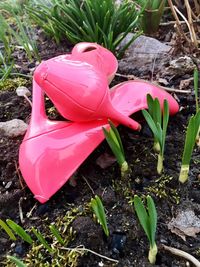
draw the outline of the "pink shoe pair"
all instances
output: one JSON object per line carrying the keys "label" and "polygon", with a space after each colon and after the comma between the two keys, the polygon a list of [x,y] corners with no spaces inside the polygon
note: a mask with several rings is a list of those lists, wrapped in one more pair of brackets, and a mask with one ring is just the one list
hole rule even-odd
{"label": "pink shoe pair", "polygon": [[[118,64],[116,58],[111,52],[97,44],[91,43],[79,43],[73,49],[71,54],[56,57],[41,63],[37,68],[34,74],[33,85],[33,103],[31,121],[28,129],[20,148],[19,157],[19,161],[21,172],[28,186],[33,193],[36,199],[43,203],[47,201],[56,191],[60,189],[81,164],[104,139],[102,127],[109,127],[107,122],[108,118],[112,120],[117,124],[123,124],[135,130],[140,130],[140,124],[128,117],[132,114],[147,107],[146,97],[148,93],[159,99],[161,106],[163,106],[164,99],[168,100],[171,115],[175,114],[179,108],[178,104],[172,96],[158,87],[149,83],[142,81],[130,81],[119,84],[110,90],[108,84],[113,78],[117,70]],[[52,121],[47,118],[44,105],[44,92],[46,93],[62,116],[71,121]]]}

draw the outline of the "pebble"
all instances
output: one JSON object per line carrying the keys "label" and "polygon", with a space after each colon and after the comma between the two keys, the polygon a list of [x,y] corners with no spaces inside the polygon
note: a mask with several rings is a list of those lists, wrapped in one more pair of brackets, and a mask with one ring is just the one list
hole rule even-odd
{"label": "pebble", "polygon": [[12,181],[10,181],[6,184],[5,189],[9,189],[11,187],[12,183]]}
{"label": "pebble", "polygon": [[5,135],[3,136],[12,137],[10,138],[15,137],[23,135],[26,131],[28,126],[24,121],[18,119],[14,119],[9,121],[4,122],[0,122],[0,134],[1,134]]}
{"label": "pebble", "polygon": [[192,73],[195,67],[195,65],[192,59],[188,56],[182,56],[180,57],[175,59],[171,61],[169,67],[167,67],[164,71],[163,75],[170,75],[181,76],[190,73]]}
{"label": "pebble", "polygon": [[126,240],[127,238],[125,233],[120,232],[116,231],[118,232],[114,232],[112,236],[112,240],[111,245],[112,251],[116,254],[121,254],[123,251],[124,247],[126,243]]}
{"label": "pebble", "polygon": [[20,256],[22,256],[23,255],[25,251],[22,245],[20,244],[21,245],[17,245],[15,248],[15,253],[16,253]]}

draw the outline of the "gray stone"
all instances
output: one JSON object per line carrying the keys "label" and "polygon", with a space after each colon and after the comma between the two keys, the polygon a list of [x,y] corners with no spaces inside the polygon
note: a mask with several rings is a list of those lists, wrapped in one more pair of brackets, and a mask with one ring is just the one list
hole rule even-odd
{"label": "gray stone", "polygon": [[[153,69],[153,65],[155,71],[160,69],[167,61],[167,57],[169,61],[170,53],[170,49],[171,51],[172,47],[163,43],[162,43],[154,38],[149,37],[141,35],[132,43],[126,51],[126,52],[123,58],[119,62],[119,71],[121,71],[127,73],[134,72],[135,70],[140,72],[144,74],[147,73]],[[123,46],[122,47],[132,38],[133,34],[129,33],[125,39],[121,42],[120,47]]]}
{"label": "gray stone", "polygon": [[17,119],[15,119],[8,121],[4,122],[0,122],[0,136],[1,134],[8,137],[16,137],[22,135],[26,132],[28,125],[21,120]]}
{"label": "gray stone", "polygon": [[184,56],[180,57],[171,61],[169,67],[166,68],[164,72],[164,75],[169,75],[178,76],[176,75],[180,76],[185,74],[189,74],[193,72],[195,67],[196,66],[191,58],[187,56]]}

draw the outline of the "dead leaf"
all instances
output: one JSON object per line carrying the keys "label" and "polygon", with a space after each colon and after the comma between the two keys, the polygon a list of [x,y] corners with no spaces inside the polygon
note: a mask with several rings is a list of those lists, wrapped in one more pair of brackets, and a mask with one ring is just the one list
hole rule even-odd
{"label": "dead leaf", "polygon": [[180,211],[175,218],[171,218],[173,219],[168,223],[168,229],[171,230],[172,233],[174,233],[180,237],[185,241],[186,241],[186,236],[195,237],[196,237],[196,234],[200,232],[200,218],[196,216],[193,210],[190,210],[188,209],[184,211]]}
{"label": "dead leaf", "polygon": [[169,82],[165,79],[163,78],[159,78],[158,81],[159,83],[164,85],[165,86],[169,85]]}
{"label": "dead leaf", "polygon": [[99,166],[103,169],[104,169],[111,166],[112,164],[116,162],[116,158],[115,157],[108,154],[109,153],[105,153],[101,155],[97,158],[96,163]]}
{"label": "dead leaf", "polygon": [[183,90],[187,88],[193,80],[193,77],[191,77],[191,78],[183,80],[180,81],[179,88],[181,90]]}

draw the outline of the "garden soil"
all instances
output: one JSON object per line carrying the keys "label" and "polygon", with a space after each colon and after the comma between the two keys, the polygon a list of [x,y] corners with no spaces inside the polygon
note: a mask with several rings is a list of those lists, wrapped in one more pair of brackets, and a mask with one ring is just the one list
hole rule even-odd
{"label": "garden soil", "polygon": [[[11,219],[28,229],[34,226],[42,232],[48,231],[43,226],[57,221],[68,213],[73,214],[70,226],[74,234],[67,246],[72,248],[82,245],[86,248],[105,256],[119,261],[117,264],[89,252],[79,257],[75,266],[82,267],[113,266],[125,267],[150,266],[147,259],[149,246],[148,240],[138,222],[133,208],[132,201],[134,194],[142,196],[150,194],[155,201],[158,214],[158,224],[156,238],[158,249],[158,254],[155,266],[170,267],[177,267],[192,266],[187,260],[176,256],[164,250],[163,245],[180,249],[187,252],[200,260],[200,226],[193,224],[189,227],[195,228],[193,236],[189,236],[176,225],[170,226],[181,212],[192,211],[199,220],[200,216],[200,149],[196,147],[193,154],[189,176],[189,181],[182,186],[178,181],[186,127],[190,116],[195,113],[195,100],[193,90],[193,81],[186,87],[191,93],[172,93],[180,105],[180,112],[170,119],[167,133],[164,166],[164,172],[160,177],[156,172],[157,159],[152,149],[153,139],[150,131],[142,118],[141,113],[133,116],[140,120],[143,126],[140,134],[120,125],[119,130],[125,150],[125,155],[130,167],[130,171],[125,178],[121,179],[119,168],[116,162],[105,168],[101,168],[98,164],[100,158],[106,154],[112,157],[112,153],[105,141],[93,152],[77,171],[72,182],[65,185],[45,204],[41,204],[36,201],[23,180],[18,165],[18,153],[23,137],[7,138],[0,133],[0,216],[1,220]],[[31,110],[30,105],[22,98],[17,96],[15,91],[0,91],[0,121],[5,121],[17,118],[29,123]],[[7,235],[1,230],[0,235],[0,266],[11,266],[6,261],[6,255],[15,255],[22,259],[28,252],[31,247],[20,240],[14,242],[9,240]],[[110,236],[105,237],[101,228],[93,216],[88,204],[95,193],[101,197],[106,211]],[[58,47],[46,41],[40,48],[43,60],[68,51],[70,47],[65,43]],[[177,88],[181,80],[191,78],[193,73],[188,73],[184,76],[171,77],[168,87]],[[18,62],[22,72],[28,71],[36,65],[27,62],[22,56],[23,60]],[[49,265],[34,263],[28,266],[51,266],[52,257],[44,255]],[[113,83],[118,83],[128,79],[117,76]],[[138,73],[120,73],[126,76],[127,74],[138,75]],[[52,105],[47,100],[47,108]],[[140,79],[144,74],[140,73]]]}

